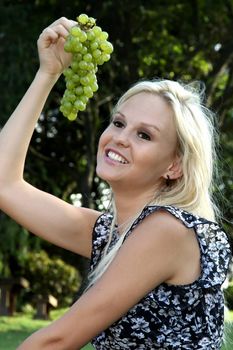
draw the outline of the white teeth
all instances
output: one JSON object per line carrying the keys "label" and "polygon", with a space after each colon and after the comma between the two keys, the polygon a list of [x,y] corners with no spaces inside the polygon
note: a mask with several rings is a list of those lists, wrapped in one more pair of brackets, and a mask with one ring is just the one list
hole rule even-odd
{"label": "white teeth", "polygon": [[109,151],[107,155],[108,155],[109,158],[115,161],[117,161],[121,163],[126,164],[127,162],[124,158],[117,154],[112,151]]}

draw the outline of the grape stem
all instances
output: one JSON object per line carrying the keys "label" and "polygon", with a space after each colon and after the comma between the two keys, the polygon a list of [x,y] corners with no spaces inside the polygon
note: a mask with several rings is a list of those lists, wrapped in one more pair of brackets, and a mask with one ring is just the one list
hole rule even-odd
{"label": "grape stem", "polygon": [[81,30],[87,31],[94,27],[96,24],[94,23],[95,24],[89,23],[83,24],[78,21],[80,20],[77,20],[78,24],[78,26],[79,26]]}

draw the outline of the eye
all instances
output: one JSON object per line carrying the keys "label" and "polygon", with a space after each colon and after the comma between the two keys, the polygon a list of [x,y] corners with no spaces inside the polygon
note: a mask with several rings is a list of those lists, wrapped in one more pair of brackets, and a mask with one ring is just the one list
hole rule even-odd
{"label": "eye", "polygon": [[148,133],[142,132],[138,132],[138,134],[139,138],[143,138],[142,139],[150,141],[151,139],[150,135]]}
{"label": "eye", "polygon": [[120,128],[124,127],[124,126],[123,122],[122,122],[118,120],[113,120],[112,122],[114,126],[118,127],[116,128]]}

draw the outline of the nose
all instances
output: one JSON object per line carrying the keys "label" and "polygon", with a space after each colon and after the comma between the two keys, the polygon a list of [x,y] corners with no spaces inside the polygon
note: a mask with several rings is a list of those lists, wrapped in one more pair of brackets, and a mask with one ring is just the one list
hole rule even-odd
{"label": "nose", "polygon": [[125,147],[128,147],[130,142],[130,137],[129,133],[126,128],[121,128],[123,129],[119,129],[119,130],[114,136],[114,141],[117,145],[121,145]]}

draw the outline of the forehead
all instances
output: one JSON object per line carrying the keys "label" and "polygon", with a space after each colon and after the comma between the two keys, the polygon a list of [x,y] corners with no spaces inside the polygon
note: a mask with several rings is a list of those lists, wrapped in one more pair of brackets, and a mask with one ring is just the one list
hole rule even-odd
{"label": "forehead", "polygon": [[143,122],[153,124],[161,128],[166,128],[169,124],[173,124],[173,113],[171,108],[164,98],[158,95],[150,93],[145,92],[141,92],[133,96],[128,99],[118,107],[117,111],[119,111],[124,114],[127,119],[135,122]]}

